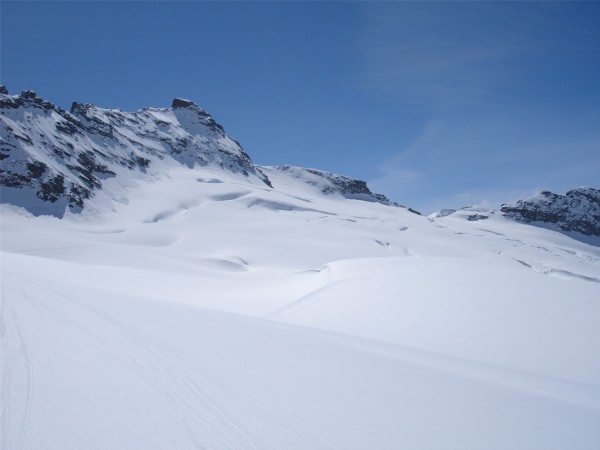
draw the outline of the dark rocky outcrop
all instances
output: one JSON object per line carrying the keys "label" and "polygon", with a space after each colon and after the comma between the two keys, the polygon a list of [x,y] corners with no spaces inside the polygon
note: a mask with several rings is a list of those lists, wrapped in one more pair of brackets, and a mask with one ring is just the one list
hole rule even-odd
{"label": "dark rocky outcrop", "polygon": [[467,215],[467,220],[470,221],[476,221],[485,220],[489,218],[489,217],[490,216],[481,214],[475,213],[477,214],[473,214]]}
{"label": "dark rocky outcrop", "polygon": [[[135,112],[101,108],[89,103],[73,102],[69,112],[37,96],[36,92],[29,90],[11,96],[3,86],[0,90],[0,157],[2,164],[0,171],[0,185],[3,189],[3,201],[23,206],[35,214],[50,214],[62,216],[66,209],[77,213],[100,191],[118,193],[120,180],[127,186],[132,171],[138,172],[137,177],[147,174],[153,162],[170,160],[190,168],[210,166],[244,177],[247,181],[274,187],[266,174],[270,169],[255,165],[239,143],[227,135],[222,127],[202,108],[190,100],[175,97],[170,108],[145,108]],[[313,169],[284,166],[274,169],[300,179],[322,193],[398,206],[380,194],[373,193],[364,181]],[[104,188],[108,179],[116,179],[111,191]]]}
{"label": "dark rocky outcrop", "polygon": [[[372,192],[365,181],[351,178],[325,171],[309,168],[304,168],[292,166],[279,166],[272,169],[286,174],[293,178],[312,186],[317,190],[326,195],[335,194],[340,195],[345,198],[379,202],[379,203],[400,206],[390,201],[386,196]],[[419,214],[418,212],[412,210],[410,211]]]}
{"label": "dark rocky outcrop", "polygon": [[11,96],[3,85],[0,91],[0,157],[2,164],[0,171],[0,185],[3,189],[2,201],[14,202],[36,213],[62,215],[66,206],[73,212],[81,211],[86,201],[102,188],[105,180],[116,177],[127,178],[127,171],[146,173],[153,161],[171,158],[188,167],[212,165],[257,180],[270,187],[270,181],[236,141],[227,136],[223,128],[204,110],[189,100],[174,99],[171,108],[147,108],[131,113],[97,107],[90,103],[73,102],[69,112],[37,96],[36,92],[29,90]]}
{"label": "dark rocky outcrop", "polygon": [[193,106],[195,106],[194,102],[191,101],[186,99],[176,98],[172,101],[172,108],[183,108]]}
{"label": "dark rocky outcrop", "polygon": [[568,191],[565,195],[561,195],[546,191],[524,200],[520,200],[513,204],[503,204],[500,211],[507,217],[520,222],[527,223],[551,225],[565,232],[576,232],[588,236],[600,237],[600,190],[588,187],[581,187]]}

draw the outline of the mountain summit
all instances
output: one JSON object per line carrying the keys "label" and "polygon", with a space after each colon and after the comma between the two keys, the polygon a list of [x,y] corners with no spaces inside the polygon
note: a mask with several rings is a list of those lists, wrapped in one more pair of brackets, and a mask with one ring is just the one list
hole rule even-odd
{"label": "mountain summit", "polygon": [[267,174],[291,173],[322,193],[389,204],[388,199],[381,195],[372,193],[364,182],[312,169],[283,167],[277,168],[265,168],[254,164],[238,142],[227,135],[222,127],[207,112],[190,100],[179,98],[173,100],[171,108],[144,108],[136,112],[100,108],[92,104],[74,102],[69,112],[41,98],[33,91],[24,91],[18,95],[10,95],[3,85],[0,91],[0,129],[2,136],[0,145],[2,201],[21,206],[35,214],[49,214],[61,217],[65,211],[80,212],[91,198],[100,190],[114,200],[122,199],[124,189],[138,179],[142,179],[175,166],[194,168],[210,167],[241,177],[246,182],[270,188],[274,187]]}

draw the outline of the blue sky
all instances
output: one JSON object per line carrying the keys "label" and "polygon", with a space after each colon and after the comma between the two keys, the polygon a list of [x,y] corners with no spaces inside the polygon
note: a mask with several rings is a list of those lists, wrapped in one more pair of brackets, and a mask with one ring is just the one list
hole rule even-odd
{"label": "blue sky", "polygon": [[545,189],[561,192],[578,185],[600,186],[600,3],[588,2],[47,2],[1,1],[1,79],[12,94],[27,88],[68,109],[73,100],[132,111],[147,106],[169,106],[173,97],[188,97],[206,109],[242,144],[256,163],[271,165],[288,164],[319,168],[367,180],[373,189],[424,212],[476,203],[492,206]]}

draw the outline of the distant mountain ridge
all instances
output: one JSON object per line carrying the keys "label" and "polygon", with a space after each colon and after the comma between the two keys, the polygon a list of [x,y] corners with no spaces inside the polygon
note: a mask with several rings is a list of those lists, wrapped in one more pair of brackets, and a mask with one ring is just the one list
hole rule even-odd
{"label": "distant mountain ridge", "polygon": [[595,236],[600,237],[600,189],[588,187],[580,187],[568,191],[565,195],[561,195],[546,191],[512,204],[503,204],[499,210],[507,217],[523,223],[551,225],[565,232],[576,232],[588,236]]}
{"label": "distant mountain ridge", "polygon": [[500,215],[517,222],[555,230],[574,238],[596,246],[600,244],[600,189],[588,187],[579,187],[569,191],[564,195],[543,191],[537,194],[510,204],[502,204],[500,210],[489,210],[485,208],[474,206],[468,206],[458,209],[443,209],[428,215],[429,220],[434,221],[450,216],[456,217],[460,216],[470,221],[486,220],[492,215]]}
{"label": "distant mountain ridge", "polygon": [[[284,191],[289,185],[307,187],[317,194],[401,206],[382,195],[371,192],[366,182],[321,170],[288,166],[262,166],[254,164],[239,143],[227,135],[222,127],[207,112],[190,100],[175,97],[170,108],[145,108],[132,112],[97,107],[92,104],[74,102],[69,112],[40,97],[33,91],[24,91],[17,95],[9,95],[6,87],[0,85],[0,173],[1,201],[23,207],[34,214],[49,214],[61,217],[68,210],[77,214],[100,190],[114,200],[123,201],[123,190],[136,179],[143,179],[171,165],[193,168],[209,167],[237,176],[246,183]],[[600,238],[600,189],[580,187],[561,195],[545,191],[529,198],[501,206],[499,213],[514,221]],[[443,210],[428,217],[433,219],[455,214],[456,210]],[[469,214],[468,220],[485,220],[487,215]]]}
{"label": "distant mountain ridge", "polygon": [[158,161],[195,168],[208,166],[241,176],[247,182],[277,189],[266,173],[276,171],[301,180],[323,194],[391,204],[385,196],[371,192],[365,182],[318,170],[286,166],[266,168],[254,164],[238,142],[227,135],[222,127],[207,112],[190,100],[179,98],[173,100],[171,108],[144,108],[136,112],[100,108],[88,103],[73,103],[69,112],[41,98],[33,91],[24,91],[17,95],[9,95],[6,87],[0,86],[0,146],[2,201],[24,207],[34,214],[50,214],[61,217],[67,209],[73,212],[80,212],[88,200],[105,187],[106,180],[118,178],[125,186],[132,174],[141,179]]}

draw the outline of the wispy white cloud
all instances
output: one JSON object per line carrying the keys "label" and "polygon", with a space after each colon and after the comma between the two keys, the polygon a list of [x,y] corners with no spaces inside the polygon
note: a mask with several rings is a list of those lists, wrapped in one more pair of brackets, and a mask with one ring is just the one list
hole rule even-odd
{"label": "wispy white cloud", "polygon": [[[421,133],[411,144],[380,164],[378,173],[368,182],[374,189],[388,195],[397,201],[427,212],[444,207],[460,207],[471,203],[493,207],[547,189],[562,192],[579,185],[598,186],[600,169],[600,136],[598,132],[590,131],[585,123],[581,123],[580,117],[558,119],[540,114],[538,128],[533,127],[526,119],[532,112],[526,111],[504,111],[493,120],[472,118],[468,126],[462,126],[464,118],[443,116],[431,120]],[[544,124],[561,122],[553,129],[548,129]]]}
{"label": "wispy white cloud", "polygon": [[378,2],[365,4],[363,8],[365,20],[358,46],[364,60],[363,70],[358,83],[367,88],[385,95],[395,96],[415,107],[443,108],[456,104],[470,104],[503,100],[505,93],[522,82],[521,77],[535,63],[530,60],[542,51],[560,52],[564,44],[558,36],[564,37],[567,43],[574,33],[583,38],[598,38],[598,34],[580,24],[575,19],[556,21],[556,16],[560,14],[560,6],[541,3],[513,4],[506,2]]}
{"label": "wispy white cloud", "polygon": [[393,2],[364,6],[365,24],[360,44],[364,64],[358,84],[374,95],[385,96],[404,112],[416,111],[423,121],[417,135],[414,129],[405,131],[414,138],[381,164],[377,174],[369,181],[372,186],[398,201],[425,211],[442,207],[458,207],[473,203],[494,206],[529,195],[540,189],[563,191],[581,184],[598,185],[600,169],[600,90],[593,76],[600,74],[600,64],[596,56],[600,50],[600,31],[592,18],[600,16],[598,7],[579,4],[574,8],[566,4],[483,2],[437,3]]}

